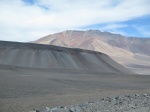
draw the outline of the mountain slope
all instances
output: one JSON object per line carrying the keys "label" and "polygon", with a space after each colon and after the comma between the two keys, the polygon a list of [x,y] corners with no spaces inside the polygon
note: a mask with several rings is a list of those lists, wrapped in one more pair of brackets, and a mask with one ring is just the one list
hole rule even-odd
{"label": "mountain slope", "polygon": [[[73,31],[69,30],[67,31],[66,31],[47,36],[39,39],[33,42],[34,43],[45,44],[61,46],[75,48],[79,48],[84,49],[101,52],[106,54],[110,56],[116,61],[124,66],[129,68],[136,72],[145,74],[149,74],[150,70],[150,69],[147,69],[148,68],[150,68],[150,58],[150,48],[149,50],[150,44],[150,39],[146,38],[138,38],[130,37],[130,38],[117,34],[115,34],[107,32],[102,32],[97,30],[77,31]],[[146,66],[146,68],[146,69],[140,68],[138,67],[140,66]]]}
{"label": "mountain slope", "polygon": [[40,45],[38,44],[26,43],[10,42],[0,41],[0,63],[1,65],[5,65],[19,67],[24,67],[41,69],[58,70],[63,70],[82,71],[89,72],[108,73],[113,73],[117,74],[124,73],[132,73],[131,71],[125,68],[117,63],[108,56],[102,53],[87,50],[77,49],[67,48],[54,46],[48,45]]}
{"label": "mountain slope", "polygon": [[96,30],[78,31],[73,31],[69,30],[67,31],[66,31],[47,36],[42,38],[35,41],[36,43],[49,44],[58,44],[62,46],[66,46],[75,47],[73,46],[79,47],[83,45],[85,41],[91,40],[94,39],[100,40],[110,45],[117,47],[116,49],[119,48],[123,48],[125,50],[135,53],[140,53],[148,55],[150,55],[150,49],[148,49],[150,46],[150,39],[148,38],[142,38],[130,37],[130,38],[117,34],[115,34],[107,32],[103,32]]}
{"label": "mountain slope", "polygon": [[118,53],[117,55],[121,56],[127,54],[132,57],[133,53],[127,50],[118,48],[118,47],[110,45],[103,40],[106,38],[104,38],[95,31],[85,31],[87,32],[81,31],[64,31],[66,32],[57,33],[53,35],[50,35],[35,41],[35,43],[46,44],[62,46],[66,47],[81,48],[90,50],[99,51],[107,54],[111,56],[113,56],[117,53]]}

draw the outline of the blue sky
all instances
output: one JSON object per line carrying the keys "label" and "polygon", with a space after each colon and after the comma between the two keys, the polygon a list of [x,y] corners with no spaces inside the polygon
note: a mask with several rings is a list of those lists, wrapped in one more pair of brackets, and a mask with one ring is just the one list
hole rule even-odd
{"label": "blue sky", "polygon": [[150,38],[150,7],[149,9],[150,4],[150,0],[114,0],[99,0],[0,0],[0,40],[19,41],[25,42],[32,41],[47,35],[67,30],[87,30],[92,29],[111,32],[120,34],[131,37],[145,37]]}
{"label": "blue sky", "polygon": [[150,38],[150,15],[145,15],[147,16],[143,16],[136,18],[121,22],[108,23],[104,24],[96,24],[88,26],[83,27],[83,29],[96,29],[94,30],[98,29],[102,31],[107,31],[115,33],[118,33],[126,36],[133,37],[141,37]]}
{"label": "blue sky", "polygon": [[27,5],[33,5],[37,2],[35,0],[21,0]]}

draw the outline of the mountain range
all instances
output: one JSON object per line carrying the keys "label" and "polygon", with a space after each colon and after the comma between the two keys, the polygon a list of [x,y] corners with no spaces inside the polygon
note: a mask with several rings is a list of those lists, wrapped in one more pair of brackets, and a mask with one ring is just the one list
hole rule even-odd
{"label": "mountain range", "polygon": [[32,42],[35,43],[42,44],[55,45],[65,47],[74,48],[78,48],[95,51],[101,52],[106,54],[113,58],[116,61],[126,67],[131,69],[133,71],[138,73],[147,74],[150,72],[150,47],[150,38],[142,38],[132,37],[128,37],[118,34],[116,34],[108,32],[102,32],[98,30],[77,31],[73,30],[66,30],[68,31],[61,32],[54,34],[46,36],[35,41]]}

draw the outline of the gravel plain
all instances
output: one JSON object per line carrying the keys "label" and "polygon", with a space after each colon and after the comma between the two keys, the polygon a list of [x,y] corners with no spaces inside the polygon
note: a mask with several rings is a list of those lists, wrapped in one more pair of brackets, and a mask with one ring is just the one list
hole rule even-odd
{"label": "gravel plain", "polygon": [[76,104],[80,104],[86,102],[101,101],[102,97],[103,98],[118,96],[138,94],[150,94],[150,75],[139,75],[117,74],[104,74],[96,73],[98,74],[84,73],[67,72],[53,71],[53,72],[41,70],[37,71],[38,70],[32,70],[12,68],[5,68],[1,67],[0,72],[0,112],[28,112],[34,109],[39,109],[43,110],[47,107],[51,108],[61,106],[67,106]]}

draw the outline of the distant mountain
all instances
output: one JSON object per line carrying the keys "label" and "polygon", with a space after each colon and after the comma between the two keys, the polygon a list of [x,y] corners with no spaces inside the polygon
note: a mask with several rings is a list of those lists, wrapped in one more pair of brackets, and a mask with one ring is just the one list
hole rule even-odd
{"label": "distant mountain", "polygon": [[37,43],[44,44],[55,45],[67,47],[79,48],[91,50],[98,51],[102,52],[111,56],[116,55],[126,55],[124,54],[134,55],[131,52],[123,49],[117,48],[119,47],[112,46],[105,42],[104,39],[106,40],[105,38],[100,35],[102,35],[100,31],[93,31],[90,30],[85,32],[83,31],[67,31],[59,33],[55,33],[57,34],[47,36],[36,41],[34,42]]}
{"label": "distant mountain", "polygon": [[[36,43],[40,43],[45,44],[56,45],[72,47],[83,47],[88,48],[92,50],[93,50],[98,46],[91,45],[93,42],[97,42],[98,43],[102,42],[103,45],[104,41],[106,46],[106,43],[110,45],[108,46],[112,45],[114,47],[118,47],[115,49],[119,48],[123,48],[123,49],[133,53],[140,53],[148,55],[150,55],[150,39],[148,38],[146,38],[126,37],[119,34],[115,34],[108,32],[102,32],[98,30],[79,31],[73,31],[70,30],[66,31],[47,36],[39,39],[34,42]],[[100,50],[105,50],[103,49],[102,49]],[[90,46],[89,45],[90,42]]]}
{"label": "distant mountain", "polygon": [[0,67],[8,67],[12,68],[16,67],[30,69],[46,70],[53,71],[59,71],[78,72],[98,73],[111,73],[120,74],[124,73],[127,74],[131,74],[134,72],[132,72],[126,68],[117,63],[108,56],[108,55],[98,52],[91,51],[79,49],[69,48],[60,47],[49,45],[44,45],[28,43],[10,42],[0,41]]}
{"label": "distant mountain", "polygon": [[[110,56],[118,62],[125,66],[130,68],[135,71],[142,72],[140,73],[144,73],[147,69],[149,74],[149,69],[137,68],[137,66],[149,66],[145,68],[149,68],[150,64],[150,54],[150,40],[149,38],[145,38],[127,37],[123,36],[119,34],[115,34],[108,32],[102,32],[98,30],[95,30],[79,31],[68,30],[66,31],[50,35],[47,36],[34,41],[34,43],[44,44],[55,45],[59,46],[75,48],[79,48],[96,51],[102,52]],[[139,71],[137,70],[142,69]]]}

